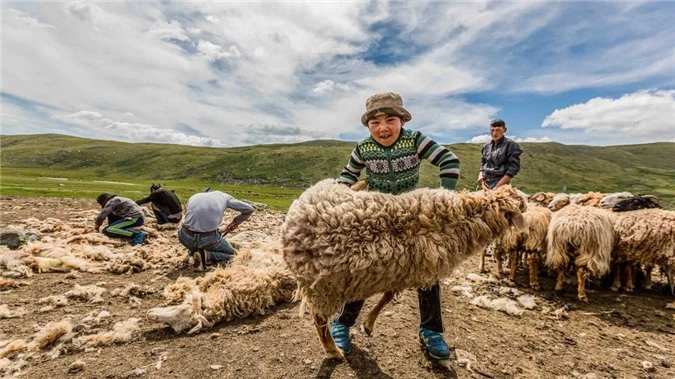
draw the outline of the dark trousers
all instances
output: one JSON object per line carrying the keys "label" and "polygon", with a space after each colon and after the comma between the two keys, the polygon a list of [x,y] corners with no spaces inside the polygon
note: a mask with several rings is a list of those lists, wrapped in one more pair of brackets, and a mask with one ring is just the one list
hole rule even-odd
{"label": "dark trousers", "polygon": [[[418,289],[418,297],[420,313],[420,327],[422,327],[439,333],[443,333],[442,314],[440,296],[440,285],[437,283],[427,290]],[[354,325],[364,303],[364,300],[360,300],[346,303],[343,308],[338,314],[337,321],[343,323],[349,327]]]}
{"label": "dark trousers", "polygon": [[180,219],[170,218],[165,212],[161,210],[153,204],[152,209],[157,221],[157,225],[162,225],[168,223],[177,223],[181,220]]}

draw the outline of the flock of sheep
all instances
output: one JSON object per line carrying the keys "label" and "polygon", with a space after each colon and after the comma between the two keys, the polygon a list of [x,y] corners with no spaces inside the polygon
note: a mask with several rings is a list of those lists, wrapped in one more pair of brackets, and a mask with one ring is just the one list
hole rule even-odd
{"label": "flock of sheep", "polygon": [[[675,212],[658,208],[653,201],[625,193],[576,195],[541,193],[528,196],[508,186],[489,192],[457,192],[438,189],[420,189],[398,196],[349,189],[333,180],[324,180],[306,190],[292,205],[286,214],[278,240],[260,233],[240,232],[230,237],[239,253],[230,266],[213,270],[195,278],[180,278],[164,288],[165,306],[147,310],[147,320],[168,324],[177,332],[193,333],[220,322],[262,313],[274,304],[297,300],[311,312],[322,344],[329,357],[344,358],[326,328],[330,318],[343,303],[382,293],[382,299],[366,318],[364,327],[368,334],[372,333],[378,313],[398,293],[409,288],[427,287],[448,276],[465,260],[474,254],[483,254],[479,270],[484,271],[484,253],[491,248],[497,260],[499,273],[503,274],[502,259],[508,257],[510,280],[515,281],[520,261],[528,261],[530,287],[539,289],[538,273],[543,263],[558,276],[556,289],[562,289],[564,274],[574,267],[578,276],[578,299],[586,302],[585,283],[587,278],[604,276],[614,272],[613,290],[633,291],[633,270],[637,267],[647,270],[645,287],[650,288],[651,269],[656,266],[666,275],[672,292],[675,286]],[[20,286],[19,280],[41,272],[91,272],[132,273],[149,269],[174,270],[186,262],[187,254],[176,242],[149,226],[143,226],[151,235],[145,245],[132,247],[94,232],[88,227],[97,211],[91,209],[68,223],[54,219],[24,221],[23,228],[43,233],[42,241],[31,242],[20,250],[0,249],[0,290],[5,291]],[[45,331],[28,340],[0,341],[0,374],[15,371],[17,359],[49,348],[52,355],[66,349],[63,344],[110,343],[120,342],[114,329],[101,336],[74,336],[72,325],[45,325]],[[53,295],[44,299],[45,311],[62,305],[71,298],[93,302],[100,301],[105,289],[94,286],[78,287],[64,295]],[[139,319],[131,319],[118,327],[126,341],[137,327]],[[116,296],[128,296],[130,305],[143,288],[132,287],[117,291]],[[21,317],[21,311],[0,307],[0,318]],[[652,208],[616,213],[625,203]]]}
{"label": "flock of sheep", "polygon": [[[525,256],[529,263],[531,288],[539,289],[538,273],[540,261],[557,274],[556,290],[561,290],[565,273],[572,268],[576,268],[579,300],[586,301],[585,284],[589,276],[602,277],[614,267],[615,277],[612,289],[619,290],[622,270],[626,273],[625,291],[633,291],[633,267],[645,267],[649,279],[652,267],[657,266],[667,275],[672,293],[675,283],[675,212],[661,209],[651,198],[624,193],[609,194],[591,193],[578,195],[539,193],[528,196],[507,186],[493,191],[471,193],[431,189],[420,189],[400,195],[353,191],[332,180],[324,180],[305,191],[288,211],[281,235],[285,261],[299,283],[297,296],[311,312],[322,346],[329,357],[344,359],[328,331],[328,321],[343,303],[383,293],[382,299],[365,319],[364,328],[369,335],[380,310],[395,294],[408,288],[427,287],[447,276],[470,255],[484,252],[491,242],[502,274],[501,257],[509,256],[511,281],[515,281],[518,262]],[[479,268],[484,272],[484,255]],[[626,212],[612,212],[616,210],[631,210]]]}

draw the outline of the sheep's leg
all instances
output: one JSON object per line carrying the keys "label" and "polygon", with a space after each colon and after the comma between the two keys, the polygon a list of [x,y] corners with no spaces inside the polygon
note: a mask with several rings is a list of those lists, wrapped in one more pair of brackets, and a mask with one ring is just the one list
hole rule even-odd
{"label": "sheep's leg", "polygon": [[538,277],[539,259],[539,255],[537,251],[529,252],[528,263],[529,269],[529,273],[530,285],[532,289],[539,290],[540,288]]}
{"label": "sheep's leg", "polygon": [[586,268],[582,266],[581,266],[577,268],[578,291],[578,300],[584,302],[588,302],[588,300],[585,291],[585,285],[586,279],[588,276],[588,272]]}
{"label": "sheep's leg", "polygon": [[668,282],[671,292],[672,295],[675,295],[675,270],[666,269],[666,274]]}
{"label": "sheep's leg", "polygon": [[385,305],[389,303],[394,298],[394,293],[390,291],[386,291],[383,295],[377,304],[368,314],[364,323],[363,324],[364,330],[368,336],[371,336],[374,329],[374,324],[379,314]]}
{"label": "sheep's leg", "polygon": [[564,284],[564,280],[565,268],[559,268],[558,271],[557,275],[557,279],[555,289],[557,291],[561,291],[563,288]]}
{"label": "sheep's leg", "polygon": [[502,277],[504,273],[503,266],[504,253],[503,251],[500,247],[496,247],[494,252],[497,263],[497,268],[498,276]]}
{"label": "sheep's leg", "polygon": [[634,288],[633,269],[633,265],[633,263],[626,264],[626,283],[625,288],[624,288],[626,292],[633,292]]}
{"label": "sheep's leg", "polygon": [[529,258],[528,253],[527,251],[523,251],[521,255],[519,256],[520,258],[519,262],[520,262],[519,266],[522,268],[527,268],[529,264]]}
{"label": "sheep's leg", "polygon": [[313,316],[316,329],[319,336],[320,341],[328,357],[329,358],[333,358],[341,360],[345,360],[344,354],[342,352],[336,345],[333,339],[328,326],[328,319],[325,315],[314,314]]}
{"label": "sheep's leg", "polygon": [[519,261],[519,255],[517,250],[513,250],[509,252],[509,264],[510,268],[509,279],[511,282],[515,283],[517,270]]}
{"label": "sheep's leg", "polygon": [[485,261],[486,249],[481,250],[480,256],[479,267],[479,271],[480,273],[484,273],[486,272],[485,267]]}
{"label": "sheep's leg", "polygon": [[652,281],[651,277],[653,268],[653,265],[645,265],[645,289],[650,290],[652,289]]}
{"label": "sheep's leg", "polygon": [[610,288],[610,290],[615,292],[618,291],[621,286],[621,274],[622,264],[618,263],[614,263],[613,266],[614,272],[614,276],[613,283]]}

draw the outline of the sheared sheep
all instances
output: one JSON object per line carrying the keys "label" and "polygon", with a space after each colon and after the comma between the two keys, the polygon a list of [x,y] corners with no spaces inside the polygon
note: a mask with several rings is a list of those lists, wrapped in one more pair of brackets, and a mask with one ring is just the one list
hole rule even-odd
{"label": "sheared sheep", "polygon": [[[619,239],[616,245],[616,263],[627,263],[627,274],[625,290],[629,292],[633,290],[632,269],[632,264],[640,264],[648,266],[659,265],[667,275],[671,293],[675,294],[675,211],[659,209],[643,209],[637,211],[614,213],[614,228]],[[612,287],[616,291],[620,286],[620,273],[617,269]]]}
{"label": "sheared sheep", "polygon": [[286,267],[280,254],[261,250],[244,250],[238,252],[226,268],[219,268],[196,280],[181,278],[177,283],[166,288],[164,294],[169,303],[175,303],[183,296],[183,302],[178,305],[152,309],[147,312],[147,317],[151,320],[168,324],[178,333],[188,330],[193,333],[222,321],[228,321],[238,318],[243,318],[256,314],[264,314],[265,310],[275,304],[291,301],[296,287],[296,283],[291,273]]}
{"label": "sheared sheep", "polygon": [[555,290],[562,290],[564,274],[572,260],[577,269],[578,289],[578,300],[588,302],[585,290],[585,280],[590,275],[600,277],[609,271],[611,255],[615,240],[611,213],[597,208],[571,204],[552,214],[547,236],[547,244],[546,265],[557,271],[558,275]]}
{"label": "sheared sheep", "polygon": [[399,195],[370,192],[356,192],[332,179],[326,179],[309,188],[291,205],[281,230],[284,258],[290,270],[295,274],[299,287],[296,297],[309,307],[322,345],[329,357],[344,359],[328,330],[328,320],[345,302],[364,299],[378,293],[385,294],[363,325],[371,331],[377,314],[393,295],[406,289],[430,287],[440,279],[450,274],[463,260],[485,248],[490,242],[499,237],[513,224],[521,230],[527,229],[521,212],[527,208],[523,199],[509,186],[485,193],[471,194],[440,189],[419,189]]}

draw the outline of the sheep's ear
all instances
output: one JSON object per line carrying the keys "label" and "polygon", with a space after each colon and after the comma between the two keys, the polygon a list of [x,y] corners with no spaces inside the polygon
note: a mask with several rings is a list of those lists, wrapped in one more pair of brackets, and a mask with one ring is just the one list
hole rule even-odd
{"label": "sheep's ear", "polygon": [[521,232],[525,233],[529,231],[529,229],[525,220],[524,216],[519,212],[513,212],[509,214],[509,219],[511,224],[520,232]]}

